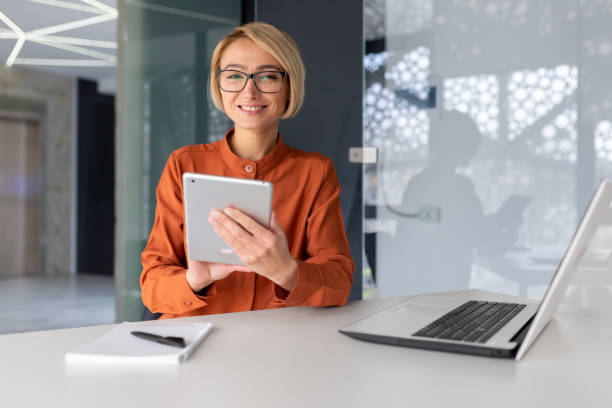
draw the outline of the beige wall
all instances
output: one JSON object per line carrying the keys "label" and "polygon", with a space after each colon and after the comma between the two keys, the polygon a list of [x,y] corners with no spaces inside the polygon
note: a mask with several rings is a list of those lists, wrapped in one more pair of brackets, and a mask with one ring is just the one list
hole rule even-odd
{"label": "beige wall", "polygon": [[41,269],[39,240],[41,227],[41,213],[40,209],[41,194],[40,190],[41,182],[41,155],[40,130],[39,121],[7,118],[0,113],[0,224],[7,233],[0,236],[0,276],[11,276],[25,274],[39,274]]}
{"label": "beige wall", "polygon": [[70,273],[71,256],[72,166],[72,156],[74,123],[73,116],[74,105],[73,101],[75,81],[71,78],[17,67],[0,67],[0,112],[18,117],[23,113],[25,116],[33,114],[41,118],[43,199],[42,200],[41,250],[42,260],[40,273],[48,275],[62,275]]}

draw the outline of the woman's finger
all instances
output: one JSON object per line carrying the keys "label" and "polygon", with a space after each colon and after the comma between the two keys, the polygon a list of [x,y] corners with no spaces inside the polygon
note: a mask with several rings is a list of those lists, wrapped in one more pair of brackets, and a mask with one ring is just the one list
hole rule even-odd
{"label": "woman's finger", "polygon": [[278,221],[276,217],[276,211],[272,211],[270,222],[270,229],[274,234],[285,236],[284,232]]}
{"label": "woman's finger", "polygon": [[249,248],[255,247],[258,244],[251,234],[243,229],[240,225],[233,221],[230,217],[223,213],[213,210],[209,219],[215,230],[215,231],[220,238],[235,251],[238,256],[242,258],[247,252]]}
{"label": "woman's finger", "polygon": [[243,212],[239,210],[232,207],[228,207],[224,209],[224,213],[231,217],[232,219],[240,225],[247,231],[253,235],[258,235],[265,234],[268,230],[252,218]]}
{"label": "woman's finger", "polygon": [[234,237],[239,240],[243,240],[247,241],[253,236],[250,232],[245,229],[231,217],[223,212],[217,210],[213,210],[210,215],[209,220],[213,226],[220,226],[230,234]]}

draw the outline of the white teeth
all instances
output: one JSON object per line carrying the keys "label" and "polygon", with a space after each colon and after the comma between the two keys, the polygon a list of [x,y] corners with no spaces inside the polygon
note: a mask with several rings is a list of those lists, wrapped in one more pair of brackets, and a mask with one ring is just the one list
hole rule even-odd
{"label": "white teeth", "polygon": [[258,111],[263,109],[263,106],[254,107],[242,106],[241,107],[242,109],[248,111]]}

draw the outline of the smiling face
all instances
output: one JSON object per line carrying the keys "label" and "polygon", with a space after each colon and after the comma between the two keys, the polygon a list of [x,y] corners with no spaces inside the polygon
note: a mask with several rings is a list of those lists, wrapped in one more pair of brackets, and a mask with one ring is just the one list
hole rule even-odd
{"label": "smiling face", "polygon": [[[280,92],[276,93],[263,93],[257,90],[250,78],[241,92],[228,92],[221,90],[222,101],[225,112],[235,125],[236,131],[246,130],[266,133],[277,128],[279,119],[285,113],[288,97],[288,84],[284,83]],[[234,69],[250,74],[257,72],[269,70],[284,71],[276,59],[261,49],[251,39],[241,38],[229,44],[224,51],[220,60],[220,69]]]}

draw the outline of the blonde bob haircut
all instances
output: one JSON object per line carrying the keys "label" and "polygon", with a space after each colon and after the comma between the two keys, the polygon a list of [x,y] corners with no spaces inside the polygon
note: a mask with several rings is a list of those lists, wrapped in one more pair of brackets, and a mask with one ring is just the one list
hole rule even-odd
{"label": "blonde bob haircut", "polygon": [[256,45],[276,59],[286,73],[284,86],[289,86],[287,109],[281,118],[289,118],[296,115],[302,106],[305,92],[305,69],[297,45],[289,35],[266,23],[260,22],[254,22],[237,27],[228,35],[222,39],[216,47],[212,57],[210,75],[210,87],[213,103],[222,113],[224,110],[216,71],[220,68],[220,61],[226,47],[234,41],[241,38],[251,39]]}

